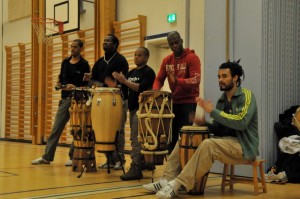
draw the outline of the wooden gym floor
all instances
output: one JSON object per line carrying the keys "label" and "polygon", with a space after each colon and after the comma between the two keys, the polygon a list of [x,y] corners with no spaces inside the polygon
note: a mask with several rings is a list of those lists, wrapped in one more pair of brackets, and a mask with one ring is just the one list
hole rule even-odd
{"label": "wooden gym floor", "polygon": [[[32,199],[51,198],[78,198],[83,199],[87,198],[91,199],[95,198],[112,199],[123,199],[127,198],[144,199],[157,198],[142,188],[140,185],[151,182],[151,171],[143,171],[144,179],[137,181],[121,181],[119,177],[123,172],[112,170],[109,175],[106,170],[99,170],[94,173],[83,173],[82,177],[78,179],[79,172],[71,172],[71,167],[65,167],[64,164],[68,158],[68,147],[58,147],[56,152],[55,161],[49,165],[31,165],[31,161],[39,157],[43,154],[45,145],[33,145],[29,143],[12,142],[0,140],[0,198],[6,199],[17,198],[28,198]],[[207,183],[204,196],[194,196],[188,195],[184,192],[180,192],[179,198],[211,198],[215,199],[232,198],[244,199],[265,198],[275,198],[280,199],[284,198],[293,199],[300,198],[298,190],[299,185],[288,183],[283,185],[268,183],[267,185],[268,193],[262,193],[257,196],[253,194],[253,185],[236,184],[232,192],[227,188],[224,194],[221,193],[221,175],[217,174],[210,174]],[[164,168],[164,165],[156,167],[154,174],[155,180],[159,179]],[[98,153],[96,155],[97,165],[105,161],[104,154]],[[130,159],[129,155],[126,155],[126,170],[128,170]]]}

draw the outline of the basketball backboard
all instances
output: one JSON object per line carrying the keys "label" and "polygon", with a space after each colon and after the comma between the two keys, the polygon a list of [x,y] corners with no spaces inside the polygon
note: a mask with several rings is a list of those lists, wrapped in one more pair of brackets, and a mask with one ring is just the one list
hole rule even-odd
{"label": "basketball backboard", "polygon": [[77,0],[45,0],[45,18],[51,18],[64,23],[64,33],[75,31],[80,29],[79,7],[79,1]]}

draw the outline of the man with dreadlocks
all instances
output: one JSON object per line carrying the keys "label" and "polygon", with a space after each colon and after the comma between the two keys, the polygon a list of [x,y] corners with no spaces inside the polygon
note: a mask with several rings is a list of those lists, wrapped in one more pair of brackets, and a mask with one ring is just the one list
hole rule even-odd
{"label": "man with dreadlocks", "polygon": [[112,88],[117,87],[121,87],[122,99],[122,106],[123,104],[121,115],[122,113],[121,125],[117,135],[117,150],[112,153],[106,153],[106,157],[109,162],[107,161],[104,163],[99,165],[98,168],[103,169],[107,169],[108,165],[116,170],[120,170],[124,167],[121,166],[125,164],[124,148],[125,144],[125,125],[127,117],[128,101],[128,92],[127,87],[116,80],[112,75],[113,72],[120,72],[126,76],[129,68],[128,63],[125,57],[117,51],[119,44],[119,40],[114,34],[109,34],[104,37],[103,45],[103,49],[105,52],[104,56],[99,58],[95,63],[92,70],[92,73],[86,73],[84,79],[84,80],[89,81],[89,84],[94,85],[98,87],[110,87]]}
{"label": "man with dreadlocks", "polygon": [[257,109],[255,97],[253,93],[247,89],[240,87],[241,83],[241,77],[245,75],[241,65],[239,65],[239,61],[233,62],[228,61],[219,67],[218,75],[218,79],[220,90],[224,91],[222,95],[218,100],[215,108],[210,100],[206,100],[199,98],[196,99],[197,103],[213,118],[213,123],[208,125],[214,136],[208,139],[204,139],[184,168],[180,168],[179,149],[178,143],[169,158],[162,177],[159,181],[143,185],[145,189],[156,193],[159,198],[174,198],[178,193],[178,189],[182,184],[187,191],[191,190],[197,181],[196,176],[203,176],[208,173],[215,159],[228,164],[242,163],[250,160],[254,160],[258,154],[258,146],[259,142],[258,133],[258,126]]}

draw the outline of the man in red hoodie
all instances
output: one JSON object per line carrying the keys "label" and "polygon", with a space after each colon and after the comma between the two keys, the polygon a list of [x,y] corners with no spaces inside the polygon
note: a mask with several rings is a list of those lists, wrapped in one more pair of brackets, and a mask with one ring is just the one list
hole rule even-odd
{"label": "man in red hoodie", "polygon": [[169,147],[169,153],[173,150],[178,140],[179,131],[182,126],[187,125],[192,125],[196,109],[197,104],[195,98],[199,96],[199,89],[201,72],[200,71],[200,66],[201,66],[199,57],[195,54],[194,50],[191,50],[187,48],[183,48],[183,40],[180,35],[177,31],[173,31],[168,34],[167,38],[169,46],[173,52],[171,55],[169,55],[163,59],[161,66],[154,83],[153,88],[155,90],[160,90],[163,85],[166,78],[168,79],[170,89],[172,93],[173,103],[173,112],[175,116],[172,123],[172,140]]}

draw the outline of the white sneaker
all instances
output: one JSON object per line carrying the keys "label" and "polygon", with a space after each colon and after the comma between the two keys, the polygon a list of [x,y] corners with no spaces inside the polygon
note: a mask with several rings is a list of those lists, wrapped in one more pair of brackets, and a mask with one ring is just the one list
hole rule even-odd
{"label": "white sneaker", "polygon": [[268,182],[272,182],[276,179],[276,175],[272,172],[274,171],[270,171],[266,174],[265,175],[265,181]]}
{"label": "white sneaker", "polygon": [[268,174],[265,175],[265,181],[268,182],[282,183],[286,183],[287,181],[287,179],[285,171],[280,172],[277,174],[275,174],[271,171],[269,171]]}
{"label": "white sneaker", "polygon": [[279,172],[277,176],[278,176],[277,179],[273,180],[275,181],[275,183],[281,184],[285,184],[287,181],[288,183],[288,181],[285,171],[281,171],[283,172]]}
{"label": "white sneaker", "polygon": [[159,191],[165,186],[168,184],[168,181],[164,179],[160,179],[159,181],[152,183],[142,185],[144,189],[145,189],[154,193],[158,192]]}
{"label": "white sneaker", "polygon": [[168,184],[161,189],[161,190],[156,193],[156,196],[160,198],[161,199],[170,199],[175,198],[178,194],[178,190],[174,190],[172,186],[168,183]]}
{"label": "white sneaker", "polygon": [[72,160],[68,160],[65,164],[65,166],[72,166],[73,162]]}
{"label": "white sneaker", "polygon": [[[99,167],[97,168],[102,169],[107,169],[108,165],[109,164],[105,163],[97,166]],[[114,166],[115,165],[111,164],[110,163],[109,168],[114,168]]]}
{"label": "white sneaker", "polygon": [[34,160],[31,162],[33,165],[46,164],[51,164],[49,163],[51,162],[46,160],[41,157],[39,158],[38,158]]}
{"label": "white sneaker", "polygon": [[122,170],[122,166],[121,161],[119,161],[115,163],[114,170]]}

